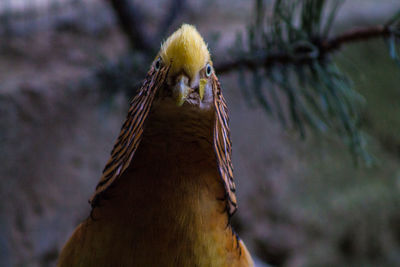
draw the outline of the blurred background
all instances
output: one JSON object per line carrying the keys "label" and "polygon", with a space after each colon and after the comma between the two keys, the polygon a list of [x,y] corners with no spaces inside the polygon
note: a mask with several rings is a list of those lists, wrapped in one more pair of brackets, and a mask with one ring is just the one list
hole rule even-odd
{"label": "blurred background", "polygon": [[[0,5],[0,266],[54,266],[60,249],[79,222],[86,218],[90,210],[88,202],[118,134],[138,82],[143,79],[155,54],[133,42],[121,26],[118,16],[109,1],[93,0],[1,0]],[[349,149],[340,138],[327,134],[312,134],[303,139],[296,130],[285,129],[276,117],[268,115],[262,106],[249,100],[243,89],[239,72],[227,71],[219,75],[230,112],[234,162],[239,208],[234,218],[235,227],[253,255],[274,266],[400,266],[400,69],[391,58],[383,40],[376,39],[344,46],[331,57],[342,71],[351,78],[353,87],[365,100],[361,116],[369,151],[376,158],[372,165],[355,164]],[[147,40],[157,49],[163,40],[183,22],[194,24],[208,43],[215,62],[223,62],[235,43],[238,32],[245,32],[254,15],[254,1],[232,0],[149,1],[132,1],[139,34],[154,37]],[[400,8],[398,0],[348,0],[339,8],[332,33],[340,33],[356,27],[383,24]],[[264,1],[269,16],[274,1]]]}

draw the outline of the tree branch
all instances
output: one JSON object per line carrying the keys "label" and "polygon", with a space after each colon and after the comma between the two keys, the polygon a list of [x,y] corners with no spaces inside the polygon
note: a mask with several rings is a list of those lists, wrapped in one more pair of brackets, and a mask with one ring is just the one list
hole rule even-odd
{"label": "tree branch", "polygon": [[[251,57],[244,57],[225,62],[217,63],[215,67],[216,71],[220,74],[229,72],[241,68],[254,69],[260,67],[268,68],[276,64],[301,64],[308,63],[316,57],[314,56],[304,54],[303,51],[296,51],[301,53],[301,57],[294,54],[289,54],[288,52],[266,53],[262,55],[258,55]],[[323,59],[328,55],[339,49],[344,45],[348,44],[380,37],[388,37],[391,33],[391,29],[386,26],[373,26],[370,27],[354,29],[329,39],[320,41],[315,44],[318,49],[318,58]]]}
{"label": "tree branch", "polygon": [[129,39],[131,46],[136,49],[144,52],[148,52],[153,51],[154,43],[148,34],[143,30],[147,28],[143,26],[143,17],[141,12],[137,6],[134,6],[130,0],[110,0],[110,3],[115,12],[120,25],[122,29],[125,33]]}
{"label": "tree branch", "polygon": [[164,18],[165,19],[162,19],[160,24],[158,28],[159,28],[158,33],[157,35],[160,40],[165,37],[167,33],[169,28],[178,17],[185,12],[186,6],[186,0],[170,0],[170,5]]}
{"label": "tree branch", "polygon": [[383,26],[375,26],[363,28],[354,29],[337,36],[328,40],[321,45],[322,51],[326,53],[335,50],[339,49],[343,44],[351,43],[382,37],[384,38],[389,36],[391,32],[389,27]]}

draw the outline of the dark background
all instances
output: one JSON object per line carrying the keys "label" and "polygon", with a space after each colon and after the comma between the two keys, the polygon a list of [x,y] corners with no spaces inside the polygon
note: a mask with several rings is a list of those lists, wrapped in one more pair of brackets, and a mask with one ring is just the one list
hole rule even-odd
{"label": "dark background", "polygon": [[[123,62],[129,49],[128,40],[118,26],[113,12],[106,1],[90,0],[67,0],[61,1],[39,0],[1,0],[0,5],[0,266],[54,266],[60,249],[76,225],[88,215],[90,207],[87,201],[94,189],[128,109],[128,100],[123,92],[116,89],[122,81],[112,75],[104,77],[105,70],[120,74],[119,62]],[[239,207],[234,220],[236,228],[252,253],[264,261],[277,266],[400,266],[400,70],[389,57],[387,49],[381,39],[347,46],[336,54],[334,59],[344,71],[352,77],[355,89],[365,97],[366,106],[362,114],[369,147],[377,162],[371,167],[360,165],[356,168],[346,145],[332,136],[310,137],[302,141],[295,132],[285,131],[277,120],[270,117],[259,107],[249,104],[240,90],[235,72],[219,76],[230,111],[233,145],[233,155]],[[252,1],[229,0],[207,1],[190,0],[169,29],[168,35],[183,22],[194,24],[209,44],[212,55],[220,59],[232,45],[237,31],[243,31],[251,18],[253,5]],[[341,7],[334,31],[339,32],[356,26],[380,24],[400,8],[398,1],[349,0]],[[150,33],[157,32],[156,26],[166,15],[168,1],[151,0],[138,3],[143,13],[143,30]],[[133,67],[145,72],[150,67],[146,61]]]}

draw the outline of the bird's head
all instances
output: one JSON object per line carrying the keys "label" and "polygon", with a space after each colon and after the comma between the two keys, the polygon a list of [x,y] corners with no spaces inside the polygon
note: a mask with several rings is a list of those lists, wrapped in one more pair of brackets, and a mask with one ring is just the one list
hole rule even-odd
{"label": "bird's head", "polygon": [[184,24],[165,41],[162,45],[159,53],[153,63],[153,66],[156,71],[164,67],[168,67],[168,73],[163,88],[160,88],[159,96],[163,99],[172,100],[175,105],[179,107],[185,105],[197,106],[202,109],[211,107],[213,100],[212,85],[211,77],[214,71],[207,46],[203,39],[194,26]]}

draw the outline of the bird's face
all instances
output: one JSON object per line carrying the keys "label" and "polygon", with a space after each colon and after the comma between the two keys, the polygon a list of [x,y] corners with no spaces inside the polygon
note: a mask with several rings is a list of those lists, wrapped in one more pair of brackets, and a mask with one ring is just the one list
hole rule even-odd
{"label": "bird's face", "polygon": [[164,42],[158,55],[153,63],[154,70],[159,72],[162,68],[169,70],[163,86],[160,90],[158,97],[159,101],[173,103],[176,107],[187,106],[196,107],[200,109],[211,109],[213,102],[212,79],[214,71],[207,46],[201,36],[193,26],[187,25],[183,25],[180,29],[173,34]]}

